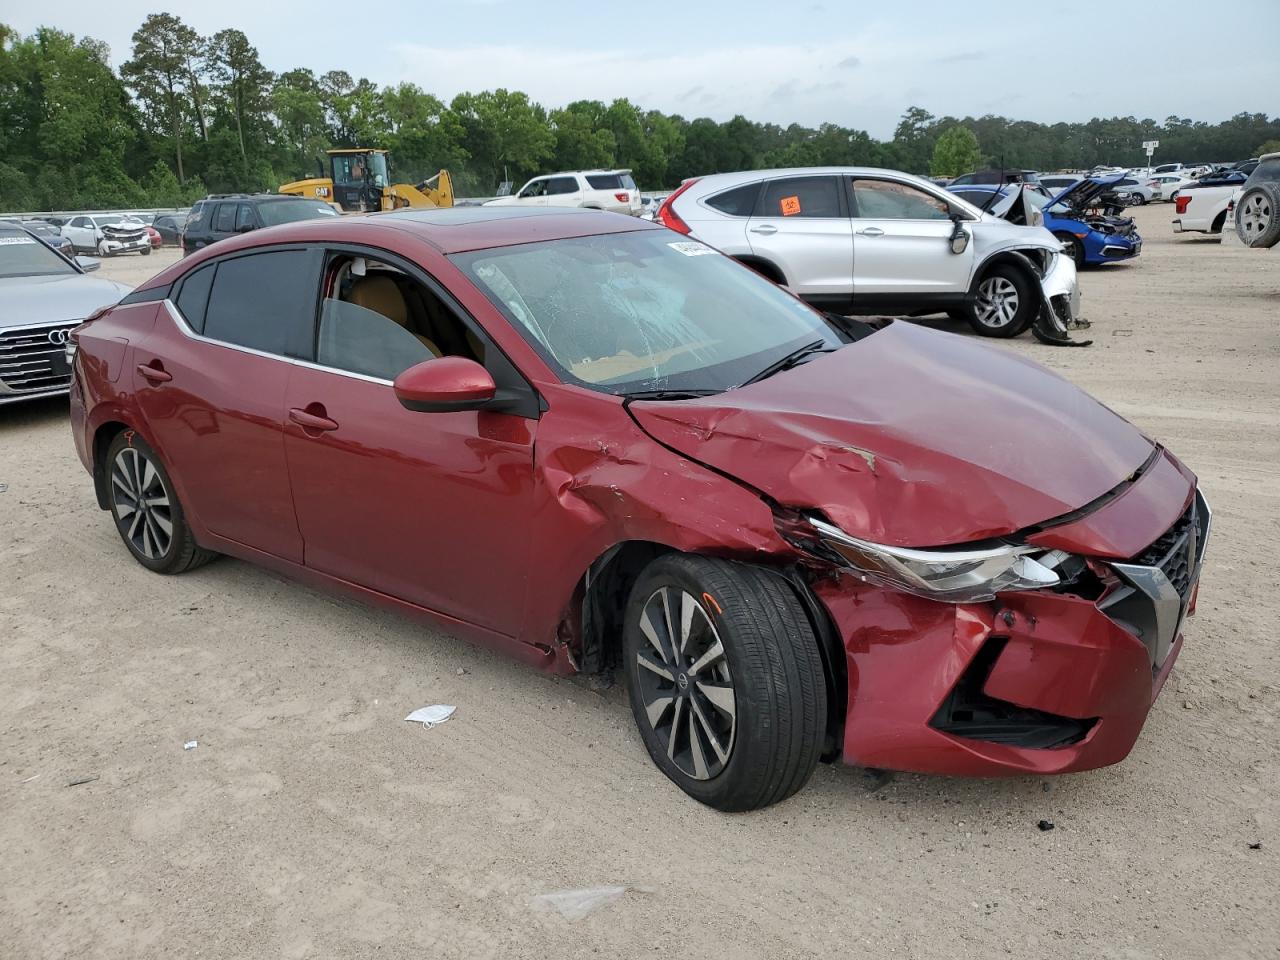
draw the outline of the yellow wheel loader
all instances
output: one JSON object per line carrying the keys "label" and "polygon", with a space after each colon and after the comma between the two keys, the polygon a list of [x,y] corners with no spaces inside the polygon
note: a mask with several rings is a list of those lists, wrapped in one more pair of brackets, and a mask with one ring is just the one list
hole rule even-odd
{"label": "yellow wheel loader", "polygon": [[454,201],[450,174],[445,170],[418,184],[391,184],[388,175],[387,151],[383,149],[355,148],[327,151],[331,175],[295,181],[281,185],[278,192],[326,201],[347,213],[393,210],[408,207],[418,208],[451,207]]}

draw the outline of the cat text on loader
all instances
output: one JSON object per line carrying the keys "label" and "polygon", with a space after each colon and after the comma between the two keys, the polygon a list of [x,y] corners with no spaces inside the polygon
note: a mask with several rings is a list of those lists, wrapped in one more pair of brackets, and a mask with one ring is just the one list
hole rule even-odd
{"label": "cat text on loader", "polygon": [[282,184],[278,192],[326,201],[348,213],[393,210],[407,207],[418,208],[453,207],[453,193],[450,175],[445,170],[418,184],[391,184],[388,175],[388,153],[385,149],[354,148],[328,151],[329,175],[308,179]]}

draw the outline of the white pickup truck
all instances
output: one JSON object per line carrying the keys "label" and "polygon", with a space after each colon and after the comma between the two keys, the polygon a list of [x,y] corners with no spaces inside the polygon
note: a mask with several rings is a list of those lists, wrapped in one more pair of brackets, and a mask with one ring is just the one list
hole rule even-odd
{"label": "white pickup truck", "polygon": [[1240,184],[1234,183],[1219,185],[1204,185],[1182,188],[1175,202],[1175,215],[1172,222],[1175,233],[1194,232],[1220,234],[1226,221],[1228,203]]}

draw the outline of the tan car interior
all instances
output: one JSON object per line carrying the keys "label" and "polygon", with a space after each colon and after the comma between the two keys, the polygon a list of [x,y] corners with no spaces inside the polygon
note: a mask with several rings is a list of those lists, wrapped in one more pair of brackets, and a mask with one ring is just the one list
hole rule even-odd
{"label": "tan car interior", "polygon": [[402,272],[371,261],[364,261],[364,276],[358,275],[351,268],[356,261],[347,261],[337,270],[335,287],[337,298],[382,315],[410,332],[435,356],[461,356],[484,363],[484,344],[431,291]]}

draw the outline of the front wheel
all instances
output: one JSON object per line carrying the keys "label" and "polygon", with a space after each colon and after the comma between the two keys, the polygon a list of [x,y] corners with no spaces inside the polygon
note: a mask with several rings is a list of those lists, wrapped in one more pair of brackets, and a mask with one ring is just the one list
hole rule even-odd
{"label": "front wheel", "polygon": [[1146,201],[1143,195],[1139,193],[1133,193],[1128,196],[1128,204],[1135,206],[1139,206],[1144,205]]}
{"label": "front wheel", "polygon": [[96,250],[98,256],[105,258],[109,257],[112,255],[108,248],[105,240],[98,243]]}
{"label": "front wheel", "polygon": [[216,554],[201,548],[196,544],[168,475],[156,454],[134,431],[126,430],[117,435],[108,448],[106,464],[110,511],[122,540],[135,559],[147,569],[164,574],[181,573],[209,562]]}
{"label": "front wheel", "polygon": [[1247,247],[1270,248],[1280,242],[1280,185],[1263,182],[1254,185],[1244,192],[1236,209],[1236,228],[1238,236]]}
{"label": "front wheel", "polygon": [[149,256],[152,252],[152,246],[143,247],[140,252],[144,256]]}
{"label": "front wheel", "polygon": [[1058,233],[1054,236],[1063,243],[1063,253],[1075,262],[1077,269],[1085,267],[1085,253],[1081,240],[1070,233]]}
{"label": "front wheel", "polygon": [[1032,281],[1023,270],[1009,264],[997,264],[986,273],[978,284],[967,308],[968,320],[975,331],[984,336],[1007,338],[1021,334],[1034,320],[1039,308],[1039,301]]}
{"label": "front wheel", "polygon": [[627,607],[624,634],[626,676],[633,714],[650,757],[666,776],[694,799],[724,812],[763,808],[791,796],[807,782],[822,752],[827,710],[826,686],[818,640],[796,595],[780,576],[764,568],[697,556],[670,553],[653,561],[637,580]]}

